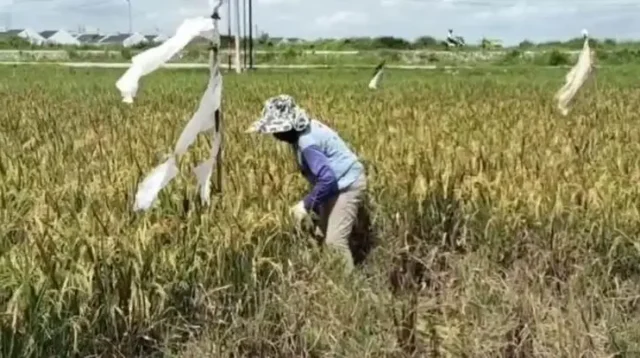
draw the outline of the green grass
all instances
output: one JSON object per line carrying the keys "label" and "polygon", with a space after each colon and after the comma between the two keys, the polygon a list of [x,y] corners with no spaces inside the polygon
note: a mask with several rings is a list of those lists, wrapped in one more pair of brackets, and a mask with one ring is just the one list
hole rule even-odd
{"label": "green grass", "polygon": [[[208,149],[204,138],[184,157],[181,175],[162,193],[155,208],[144,214],[130,212],[137,183],[170,149],[196,107],[207,78],[203,71],[161,71],[144,78],[137,102],[132,108],[122,104],[114,84],[123,71],[18,66],[0,68],[0,217],[0,353],[1,357],[142,356],[201,357],[205,356],[338,357],[402,357],[415,353],[453,357],[630,357],[640,353],[638,208],[640,169],[639,90],[636,83],[640,68],[625,66],[601,69],[579,94],[570,116],[560,117],[551,99],[562,83],[566,69],[527,68],[444,71],[387,71],[381,91],[366,90],[371,71],[264,71],[224,77],[225,140],[223,193],[215,196],[210,207],[199,207],[191,168],[206,157]],[[306,184],[296,170],[289,151],[271,138],[242,133],[259,114],[265,98],[281,93],[291,93],[310,113],[337,129],[361,156],[368,171],[368,211],[372,222],[355,236],[377,240],[378,244],[356,277],[340,277],[329,254],[309,242],[309,234],[294,231],[286,210],[305,194]]]}

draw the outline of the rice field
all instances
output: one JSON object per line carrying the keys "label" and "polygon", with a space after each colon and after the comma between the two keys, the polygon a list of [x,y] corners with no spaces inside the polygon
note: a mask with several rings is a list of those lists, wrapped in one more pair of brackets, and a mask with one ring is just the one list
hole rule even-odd
{"label": "rice field", "polygon": [[[208,78],[201,70],[165,70],[145,77],[135,106],[123,105],[114,84],[122,70],[0,66],[0,356],[5,357],[486,357],[628,357],[640,355],[640,190],[640,144],[638,67],[604,67],[584,86],[569,117],[559,116],[551,97],[562,84],[567,69],[482,69],[453,72],[388,70],[380,91],[368,91],[369,71],[347,70],[265,71],[225,77],[223,97],[225,136],[222,189],[213,195],[211,207],[200,206],[191,168],[209,154],[205,137],[181,161],[181,174],[161,194],[154,208],[146,213],[131,212],[137,183],[168,154],[195,108]],[[308,189],[287,148],[269,137],[245,134],[244,130],[260,113],[263,100],[279,93],[291,93],[312,115],[337,129],[364,161],[369,177],[367,210],[369,219],[354,235],[376,244],[355,276],[342,278],[327,251],[314,244],[309,233],[294,230],[287,211]]]}

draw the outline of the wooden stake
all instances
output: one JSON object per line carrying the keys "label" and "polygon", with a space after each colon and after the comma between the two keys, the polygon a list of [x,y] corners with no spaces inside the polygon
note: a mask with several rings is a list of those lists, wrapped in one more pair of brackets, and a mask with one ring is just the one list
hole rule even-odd
{"label": "wooden stake", "polygon": [[220,107],[215,113],[215,125],[216,131],[219,131],[220,135],[220,148],[217,154],[216,163],[216,190],[218,193],[222,193],[222,153],[224,146],[224,135],[222,123],[223,124],[222,103]]}
{"label": "wooden stake", "polygon": [[[219,108],[214,112],[215,132],[220,134],[220,147],[216,157],[216,183],[215,187],[217,193],[222,193],[222,154],[224,141],[222,121],[223,121],[222,106],[222,97]],[[210,75],[214,75],[213,71],[218,71],[218,75],[222,76],[220,66],[219,51],[219,47],[222,43],[221,38],[219,38],[218,44],[213,43],[211,44],[210,63]],[[216,8],[212,17],[213,22],[217,22],[220,18]],[[221,1],[218,7],[223,3]],[[230,1],[228,5],[230,9]],[[219,27],[215,26],[216,30]],[[231,12],[229,9],[229,16]],[[231,27],[229,24],[229,31]],[[229,59],[230,61],[230,54]]]}

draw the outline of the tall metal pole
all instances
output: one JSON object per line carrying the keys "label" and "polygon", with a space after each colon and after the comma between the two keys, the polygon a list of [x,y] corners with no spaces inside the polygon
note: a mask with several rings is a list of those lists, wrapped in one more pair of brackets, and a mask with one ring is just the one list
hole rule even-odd
{"label": "tall metal pole", "polygon": [[127,0],[128,6],[129,27],[129,34],[131,34],[133,33],[132,20],[132,13],[131,4],[131,0]]}
{"label": "tall metal pole", "polygon": [[243,52],[243,68],[246,69],[247,67],[247,0],[243,0],[243,30],[242,34]]}
{"label": "tall metal pole", "polygon": [[228,39],[227,37],[228,44],[228,70],[231,70],[232,66],[232,44],[231,39],[232,41],[231,30],[231,21],[232,17],[231,6],[232,1],[230,0],[228,2],[228,9],[227,7],[228,13],[227,19],[228,23]]}
{"label": "tall metal pole", "polygon": [[252,4],[253,0],[248,0],[249,2],[248,14],[249,18],[249,68],[253,70],[253,30],[252,32],[253,26],[253,21]]}
{"label": "tall metal pole", "polygon": [[241,27],[240,8],[240,4],[239,0],[236,0],[235,3],[236,25],[235,48],[235,59],[236,73],[242,73],[240,62],[240,37]]}

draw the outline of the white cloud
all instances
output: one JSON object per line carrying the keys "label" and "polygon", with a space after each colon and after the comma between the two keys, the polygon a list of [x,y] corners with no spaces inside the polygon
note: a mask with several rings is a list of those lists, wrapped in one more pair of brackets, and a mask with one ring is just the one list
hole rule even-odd
{"label": "white cloud", "polygon": [[189,17],[201,16],[205,14],[207,14],[206,13],[205,9],[196,7],[180,7],[178,10],[178,14],[182,17],[186,18]]}
{"label": "white cloud", "polygon": [[362,25],[368,23],[368,16],[364,13],[360,12],[348,11],[340,10],[328,16],[321,16],[315,19],[317,25],[324,27],[330,27],[338,25]]}
{"label": "white cloud", "polygon": [[400,4],[402,0],[381,0],[380,3],[381,6],[386,7],[394,7]]}
{"label": "white cloud", "polygon": [[522,20],[533,17],[539,17],[552,16],[564,14],[571,14],[577,12],[576,8],[571,6],[551,5],[534,6],[524,2],[520,2],[510,6],[489,10],[482,11],[474,13],[474,17],[478,19],[489,19],[518,20]]}
{"label": "white cloud", "polygon": [[411,9],[430,9],[431,11],[441,9],[453,8],[457,0],[379,0],[380,8],[387,9],[397,9],[403,11],[411,11]]}

